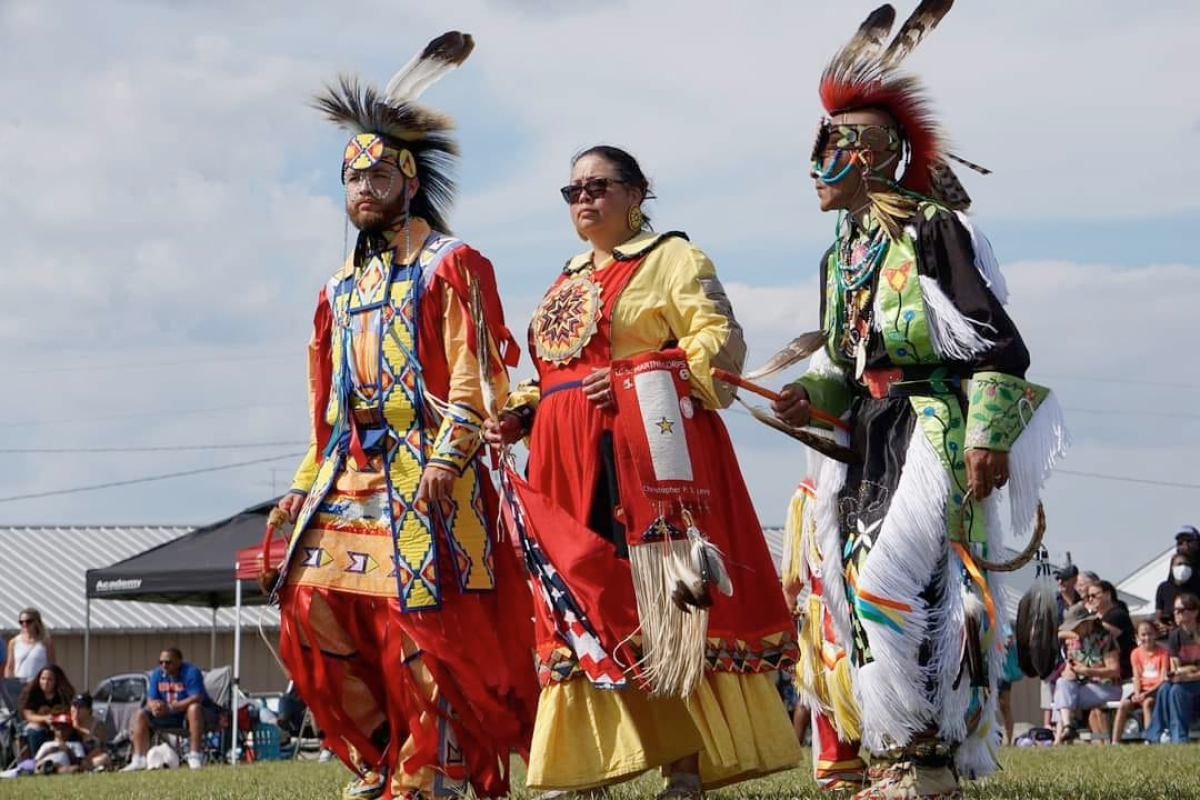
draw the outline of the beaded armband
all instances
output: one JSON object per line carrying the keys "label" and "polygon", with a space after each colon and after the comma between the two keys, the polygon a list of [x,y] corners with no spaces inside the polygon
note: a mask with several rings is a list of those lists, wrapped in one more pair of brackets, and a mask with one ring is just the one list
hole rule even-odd
{"label": "beaded armband", "polygon": [[481,436],[482,418],[475,410],[462,404],[452,403],[445,410],[441,426],[434,442],[432,456],[428,459],[429,463],[445,467],[461,475],[478,450],[482,442]]}
{"label": "beaded armband", "polygon": [[1028,424],[1034,413],[1049,393],[1049,388],[1036,385],[1014,376],[998,372],[979,372],[972,377],[965,435],[965,448],[979,448],[1007,452]]}

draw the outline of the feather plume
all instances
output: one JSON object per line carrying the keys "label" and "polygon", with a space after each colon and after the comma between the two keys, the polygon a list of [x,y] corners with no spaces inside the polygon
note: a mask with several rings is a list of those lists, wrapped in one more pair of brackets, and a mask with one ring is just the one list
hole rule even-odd
{"label": "feather plume", "polygon": [[749,380],[759,380],[772,375],[806,358],[825,345],[827,335],[822,331],[811,331],[798,336],[773,355],[760,367],[744,374],[745,378]]}
{"label": "feather plume", "polygon": [[357,76],[342,74],[335,85],[327,85],[325,91],[314,98],[314,107],[323,113],[329,121],[352,133],[379,133],[407,143],[428,139],[453,155],[458,155],[457,146],[449,135],[454,125],[448,117],[436,111],[408,103],[392,103],[372,84],[362,84]]}
{"label": "feather plume", "polygon": [[874,60],[883,48],[887,37],[890,32],[895,19],[895,9],[888,3],[877,8],[866,18],[850,41],[843,49],[840,56],[848,61],[867,61]]}
{"label": "feather plume", "polygon": [[983,602],[970,590],[964,590],[963,604],[964,608],[964,626],[960,667],[960,673],[955,682],[955,689],[964,676],[968,678],[970,687],[988,686],[986,658],[986,649],[983,644],[984,630],[987,613]]}
{"label": "feather plume", "polygon": [[944,155],[957,162],[982,175],[990,175],[993,171],[990,169],[965,159],[953,153],[948,152]]}
{"label": "feather plume", "polygon": [[923,0],[904,23],[881,58],[882,65],[886,67],[895,67],[909,55],[917,46],[939,23],[953,5],[953,0]]}
{"label": "feather plume", "polygon": [[691,546],[692,566],[701,577],[705,585],[705,592],[709,585],[715,585],[720,592],[726,596],[733,596],[733,587],[721,551],[714,545],[694,526],[688,526],[687,533]]}
{"label": "feather plume", "polygon": [[829,458],[844,464],[861,463],[861,457],[850,448],[837,444],[834,440],[805,429],[795,428],[783,422],[764,410],[753,406],[738,397],[736,399],[748,410],[755,419],[793,438]]}
{"label": "feather plume", "polygon": [[1037,575],[1033,584],[1020,601],[1014,633],[1019,663],[1026,675],[1033,677],[1048,678],[1056,668],[1060,652],[1060,643],[1058,637],[1058,613],[1055,587],[1051,579],[1049,567],[1039,561]]}
{"label": "feather plume", "polygon": [[938,159],[931,163],[929,169],[930,197],[941,202],[947,207],[955,211],[967,211],[971,204],[971,198],[962,184],[949,165],[944,160]]}
{"label": "feather plume", "polygon": [[416,101],[423,92],[439,79],[462,64],[475,48],[472,35],[450,30],[434,39],[419,54],[415,56],[390,79],[384,93],[390,103],[406,103]]}

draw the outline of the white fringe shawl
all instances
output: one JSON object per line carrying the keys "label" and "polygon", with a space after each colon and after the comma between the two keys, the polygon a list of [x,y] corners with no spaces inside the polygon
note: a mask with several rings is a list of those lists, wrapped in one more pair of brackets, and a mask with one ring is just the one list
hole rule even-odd
{"label": "white fringe shawl", "polygon": [[873,547],[859,574],[858,589],[911,606],[900,633],[885,625],[862,619],[874,660],[857,670],[855,693],[862,715],[863,743],[876,754],[910,741],[912,736],[925,728],[938,710],[925,688],[926,671],[917,668],[919,648],[933,630],[934,623],[945,632],[948,622],[945,615],[930,611],[920,594],[939,570],[945,580],[948,548],[944,518],[950,479],[919,424],[913,431],[898,485]]}
{"label": "white fringe shawl", "polygon": [[968,232],[971,238],[971,242],[974,255],[974,265],[993,294],[1002,305],[1008,304],[1008,290],[1005,278],[1001,271],[990,242],[986,236],[975,228],[970,219],[964,212],[955,212],[959,221]]}
{"label": "white fringe shawl", "polygon": [[[816,491],[815,501],[816,543],[822,558],[822,602],[830,614],[836,642],[849,656],[853,651],[851,615],[845,587],[841,523],[838,495],[845,483],[847,466],[810,450],[809,455],[809,473],[814,476]],[[838,445],[849,446],[849,434],[840,430],[834,430],[834,440]]]}
{"label": "white fringe shawl", "polygon": [[980,332],[985,329],[995,334],[995,328],[988,324],[976,321],[964,315],[944,293],[935,278],[921,275],[919,279],[931,344],[935,352],[943,358],[956,361],[971,361],[978,355],[988,351],[994,343]]}

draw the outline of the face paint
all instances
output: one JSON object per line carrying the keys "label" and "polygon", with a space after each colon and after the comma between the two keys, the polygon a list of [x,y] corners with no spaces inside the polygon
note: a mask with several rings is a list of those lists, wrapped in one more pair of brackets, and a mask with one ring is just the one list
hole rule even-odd
{"label": "face paint", "polygon": [[368,169],[362,170],[347,168],[343,178],[347,196],[350,200],[359,195],[363,195],[379,201],[384,201],[393,197],[397,187],[403,185],[399,171],[393,164],[382,162]]}

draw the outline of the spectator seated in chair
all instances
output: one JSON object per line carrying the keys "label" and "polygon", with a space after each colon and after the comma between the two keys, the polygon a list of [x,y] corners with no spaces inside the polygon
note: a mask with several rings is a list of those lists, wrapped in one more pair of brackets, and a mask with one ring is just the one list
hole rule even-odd
{"label": "spectator seated in chair", "polygon": [[18,698],[18,706],[24,726],[23,732],[31,754],[36,753],[43,743],[52,738],[51,723],[52,716],[59,712],[67,713],[75,690],[61,668],[55,665],[50,665],[41,669],[26,685]]}
{"label": "spectator seated in chair", "polygon": [[[1099,615],[1090,611],[1084,604],[1078,604],[1066,610],[1060,630],[1069,636],[1067,648],[1067,662],[1055,686],[1054,707],[1058,717],[1055,739],[1055,745],[1065,742],[1073,713],[1078,710],[1088,710],[1101,707],[1121,698],[1119,646],[1102,624]],[[1102,715],[1092,720],[1092,734],[1107,733],[1099,725],[1108,721]]]}
{"label": "spectator seated in chair", "polygon": [[93,712],[93,698],[88,692],[74,696],[70,712],[73,729],[73,737],[82,743],[85,753],[84,766],[91,771],[100,771],[111,769],[113,762],[107,746],[107,730],[104,723],[95,718]]}
{"label": "spectator seated in chair", "polygon": [[1144,734],[1147,742],[1158,744],[1164,732],[1168,733],[1171,743],[1188,743],[1189,729],[1195,713],[1196,700],[1200,695],[1200,599],[1194,594],[1185,592],[1176,596],[1174,603],[1175,628],[1168,637],[1168,650],[1170,654],[1170,667],[1166,679],[1157,691],[1151,724]]}
{"label": "spectator seated in chair", "polygon": [[1138,706],[1142,709],[1141,729],[1144,731],[1150,727],[1156,692],[1167,674],[1170,666],[1169,652],[1157,644],[1157,627],[1153,621],[1144,620],[1137,625],[1137,646],[1131,657],[1133,676],[1133,694],[1122,699],[1116,713],[1112,734],[1112,744],[1120,743],[1128,715]]}
{"label": "spectator seated in chair", "polygon": [[203,738],[206,728],[217,728],[219,710],[208,698],[200,669],[191,663],[185,662],[179,649],[171,646],[160,654],[159,666],[150,674],[146,705],[134,718],[132,726],[133,754],[130,762],[123,771],[144,770],[147,766],[146,756],[153,730],[187,729],[191,746],[186,760],[190,768],[197,769],[203,766]]}

